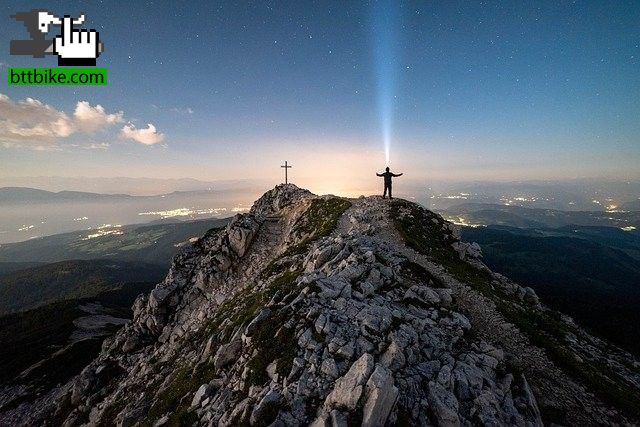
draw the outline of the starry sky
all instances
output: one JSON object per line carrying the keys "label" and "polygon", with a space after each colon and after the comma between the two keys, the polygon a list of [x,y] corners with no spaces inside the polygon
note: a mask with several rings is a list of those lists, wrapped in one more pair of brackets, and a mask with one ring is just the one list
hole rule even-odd
{"label": "starry sky", "polygon": [[[276,182],[281,178],[280,162],[289,160],[293,179],[320,191],[338,191],[348,183],[370,182],[369,176],[386,166],[385,144],[391,167],[410,180],[513,180],[594,177],[640,180],[640,1],[519,2],[333,1],[178,2],[148,1],[17,1],[1,6],[0,91],[10,123],[0,116],[0,176],[115,176],[220,179],[264,178]],[[6,67],[56,67],[56,59],[9,56],[9,39],[29,37],[22,24],[11,19],[10,15],[42,6],[57,15],[86,13],[86,28],[97,28],[106,48],[97,65],[109,68],[109,84],[104,87],[7,87]],[[28,128],[32,108],[48,108],[54,119],[67,118],[73,131],[27,138],[13,134],[17,125]],[[121,128],[153,132],[151,139],[129,137]],[[85,106],[85,117],[78,112],[78,102]]]}

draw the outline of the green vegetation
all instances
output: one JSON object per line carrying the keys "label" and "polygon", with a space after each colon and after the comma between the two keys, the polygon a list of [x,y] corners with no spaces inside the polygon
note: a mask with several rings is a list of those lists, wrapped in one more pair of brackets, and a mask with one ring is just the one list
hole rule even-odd
{"label": "green vegetation", "polygon": [[462,234],[466,240],[478,242],[482,246],[485,263],[494,271],[501,273],[524,285],[534,288],[543,301],[552,308],[565,312],[596,333],[640,356],[640,342],[637,338],[637,326],[640,322],[640,312],[636,309],[640,304],[640,258],[637,254],[640,247],[640,236],[617,229],[608,229],[604,227],[568,227],[560,229],[523,229],[490,226],[475,228],[464,228]]}
{"label": "green vegetation", "polygon": [[262,308],[278,293],[285,295],[293,291],[295,287],[295,283],[302,270],[295,270],[282,273],[274,278],[268,286],[261,290],[257,290],[249,288],[243,290],[239,292],[219,306],[215,315],[203,330],[207,334],[215,336],[218,343],[223,343],[227,341],[238,327],[245,325],[257,315],[258,311]]}
{"label": "green vegetation", "polygon": [[[294,225],[294,233],[302,239],[300,243],[292,247],[266,267],[260,276],[270,282],[261,289],[247,288],[240,291],[219,306],[214,316],[198,334],[189,341],[193,343],[200,343],[211,335],[216,345],[220,345],[229,341],[233,333],[250,322],[267,303],[275,297],[281,299],[294,292],[297,280],[302,271],[299,255],[307,252],[312,242],[331,233],[335,228],[340,217],[351,205],[349,201],[337,198],[314,199],[308,209]],[[252,336],[252,341],[256,351],[254,356],[248,362],[250,370],[247,380],[247,386],[262,384],[269,380],[266,368],[276,360],[276,372],[285,377],[290,371],[298,349],[294,331],[284,326],[291,316],[282,312],[278,312],[268,319],[257,324]],[[175,373],[169,386],[157,395],[147,418],[151,423],[167,413],[171,413],[168,425],[187,425],[193,423],[193,412],[189,411],[189,403],[185,399],[196,387],[213,379],[215,375],[214,367],[207,365],[199,365],[195,370],[185,367]]]}
{"label": "green vegetation", "polygon": [[[142,283],[131,283],[123,289],[113,290],[99,294],[90,299],[68,300],[42,306],[32,310],[7,315],[0,317],[0,346],[3,350],[0,354],[0,364],[4,367],[0,372],[0,383],[8,384],[17,383],[30,385],[29,393],[14,401],[5,402],[3,410],[11,409],[23,402],[33,400],[56,385],[65,383],[72,377],[77,374],[99,353],[104,337],[82,340],[69,345],[69,337],[75,329],[74,320],[87,314],[78,308],[81,304],[92,302],[101,302],[105,313],[118,317],[127,318],[131,316],[131,305],[136,296],[140,293],[149,291],[154,284]],[[26,376],[17,379],[17,376],[30,367],[33,367]],[[106,328],[109,333],[117,330],[120,326],[110,325]]]}
{"label": "green vegetation", "polygon": [[407,260],[402,263],[402,273],[405,279],[407,279],[412,282],[423,283],[429,283],[431,287],[441,288],[445,287],[444,283],[434,276],[423,267],[417,263]]}
{"label": "green vegetation", "polygon": [[188,411],[191,402],[188,398],[189,393],[196,387],[211,380],[213,378],[201,378],[194,374],[192,369],[188,367],[183,367],[173,373],[170,383],[157,394],[154,403],[147,416],[147,420],[149,425],[166,414],[169,414],[169,422],[165,425],[176,426],[191,425],[196,421],[194,413]]}
{"label": "green vegetation", "polygon": [[4,274],[12,273],[18,271],[30,268],[43,265],[43,263],[33,262],[0,262],[0,276]]}
{"label": "green vegetation", "polygon": [[[71,300],[58,302],[20,313],[11,314],[0,317],[0,346],[3,350],[0,354],[0,365],[4,367],[0,372],[0,384],[11,380],[23,370],[35,363],[48,357],[57,350],[65,346],[71,333],[75,328],[72,322],[77,318],[86,314],[78,308],[79,304],[90,302],[100,302],[104,307],[106,312],[115,316],[127,318],[131,316],[130,308],[136,296],[140,293],[149,291],[153,285],[146,283],[133,283],[120,290],[115,290],[99,294],[90,299]],[[102,340],[97,338],[97,350],[92,352],[79,352],[80,369],[96,354]],[[54,380],[48,381],[53,375],[62,374],[66,371],[58,367],[51,372],[45,371],[39,379],[45,380],[55,386]],[[38,377],[35,370],[31,377]],[[68,369],[70,365],[66,363]]]}
{"label": "green vegetation", "polygon": [[0,317],[0,344],[3,350],[0,354],[0,364],[4,367],[0,372],[0,384],[8,381],[32,364],[50,355],[52,345],[62,346],[74,329],[73,320],[83,314],[77,307],[77,301],[65,301],[22,313]]}
{"label": "green vegetation", "polygon": [[[220,344],[228,341],[235,330],[249,322],[266,303],[279,292],[286,294],[293,290],[300,271],[285,272],[276,278],[262,291],[243,290],[221,305],[218,309],[215,316],[197,337],[192,337],[191,342],[201,342],[207,334],[214,336],[216,343]],[[268,380],[266,368],[270,363],[277,359],[276,371],[281,375],[287,375],[291,369],[297,348],[296,341],[292,331],[283,326],[287,319],[281,316],[269,319],[259,324],[253,336],[253,341],[258,354],[248,362],[251,369],[248,380],[249,385],[261,384]],[[190,400],[185,398],[197,387],[214,379],[216,374],[214,367],[208,363],[195,368],[183,367],[174,374],[170,384],[157,395],[146,419],[151,423],[166,414],[170,413],[168,425],[193,425],[194,412],[189,411]]]}
{"label": "green vegetation", "polygon": [[330,198],[319,198],[312,200],[311,206],[307,210],[294,225],[294,231],[300,235],[308,235],[304,242],[309,242],[328,235],[336,228],[338,220],[347,209],[351,206],[351,202],[341,198],[334,197]]}
{"label": "green vegetation", "polygon": [[[442,229],[440,217],[433,213],[413,203],[402,200],[393,200],[390,215],[396,228],[407,244],[416,251],[432,258],[445,267],[448,273],[459,281],[468,284],[493,302],[506,320],[516,325],[529,338],[532,343],[546,350],[550,358],[570,374],[590,386],[593,391],[611,404],[626,411],[636,417],[640,416],[640,410],[636,403],[640,400],[640,394],[604,366],[591,363],[587,361],[578,362],[569,348],[564,344],[566,333],[572,332],[570,326],[560,320],[557,313],[539,310],[523,304],[494,285],[492,276],[487,272],[477,269],[469,263],[462,261],[452,247],[451,231]],[[543,415],[555,422],[553,411],[545,412],[546,408],[542,407]]]}
{"label": "green vegetation", "polygon": [[307,253],[311,244],[315,241],[331,234],[335,229],[340,218],[344,213],[352,204],[348,200],[340,198],[335,197],[331,198],[321,198],[313,199],[310,206],[307,210],[296,222],[293,226],[293,234],[302,239],[299,243],[290,247],[279,257],[268,265],[262,273],[262,277],[269,277],[283,272],[292,268],[296,262],[295,256]]}
{"label": "green vegetation", "polygon": [[255,347],[257,351],[255,356],[247,363],[251,370],[247,379],[247,385],[261,385],[269,380],[266,370],[267,366],[276,360],[276,371],[279,376],[287,376],[291,370],[294,359],[297,353],[297,341],[294,335],[294,331],[284,326],[287,319],[281,314],[281,315],[260,323],[252,336]]}

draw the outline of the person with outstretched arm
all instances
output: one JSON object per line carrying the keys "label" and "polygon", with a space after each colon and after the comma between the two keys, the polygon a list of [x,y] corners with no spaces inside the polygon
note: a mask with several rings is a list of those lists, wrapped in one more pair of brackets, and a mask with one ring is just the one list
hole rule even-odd
{"label": "person with outstretched arm", "polygon": [[384,177],[384,187],[383,198],[385,198],[388,190],[389,198],[390,199],[392,199],[392,177],[398,177],[403,175],[403,173],[397,174],[391,173],[389,167],[386,167],[385,172],[381,174],[377,173],[375,174],[379,177]]}

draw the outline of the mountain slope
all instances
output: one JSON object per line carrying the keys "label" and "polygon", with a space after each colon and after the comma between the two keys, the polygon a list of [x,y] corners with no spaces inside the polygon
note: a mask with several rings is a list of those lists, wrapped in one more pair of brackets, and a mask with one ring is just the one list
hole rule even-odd
{"label": "mountain slope", "polygon": [[[259,199],[248,214],[236,216],[224,230],[209,233],[175,257],[167,277],[148,295],[140,296],[134,305],[134,320],[105,342],[102,353],[76,379],[37,399],[23,402],[0,415],[0,423],[57,424],[142,424],[277,425],[350,425],[489,424],[540,425],[544,422],[582,424],[635,422],[640,376],[633,357],[585,333],[569,319],[540,306],[535,293],[491,272],[478,259],[478,246],[459,242],[454,227],[437,215],[406,201],[389,202],[376,197],[348,200],[329,196],[319,197],[291,185],[281,185]],[[0,403],[10,394],[20,397],[15,388],[0,393]]]}
{"label": "mountain slope", "polygon": [[463,228],[462,237],[477,242],[482,246],[485,262],[490,268],[534,289],[549,306],[569,314],[585,326],[635,353],[640,355],[640,342],[637,338],[637,326],[640,322],[640,314],[637,309],[640,304],[640,262],[639,251],[640,237],[614,228],[574,227],[565,229],[525,230],[508,227]]}
{"label": "mountain slope", "polygon": [[64,300],[93,297],[103,292],[114,290],[133,282],[149,282],[154,283],[162,277],[162,267],[154,264],[132,263],[109,260],[70,260],[29,268],[0,276],[0,315],[34,308],[43,305]]}
{"label": "mountain slope", "polygon": [[[3,350],[0,354],[0,384],[19,385],[23,400],[45,393],[58,384],[65,382],[80,372],[99,353],[101,344],[105,337],[114,333],[132,317],[131,304],[139,294],[149,292],[153,287],[153,282],[148,283],[128,283],[124,286],[94,295],[89,298],[67,299],[40,306],[31,310],[0,316],[0,346]],[[22,399],[13,399],[9,404],[14,406]]]}

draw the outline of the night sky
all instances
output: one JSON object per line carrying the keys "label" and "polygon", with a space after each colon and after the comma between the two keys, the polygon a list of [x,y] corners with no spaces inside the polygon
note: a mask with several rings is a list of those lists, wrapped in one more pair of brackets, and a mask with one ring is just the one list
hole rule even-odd
{"label": "night sky", "polygon": [[[1,92],[4,96],[0,114],[0,176],[53,175],[187,177],[204,179],[280,177],[279,163],[286,159],[295,166],[291,173],[300,183],[324,190],[340,189],[342,183],[367,177],[385,166],[385,141],[388,148],[391,167],[409,179],[506,180],[593,177],[640,179],[640,1],[530,2],[360,2],[343,0],[314,2],[188,2],[188,7],[173,6],[170,1],[56,2],[13,1],[2,7],[0,31]],[[38,6],[58,15],[86,13],[86,28],[97,28],[106,47],[97,64],[108,68],[110,82],[107,87],[7,87],[6,68],[20,66],[56,67],[55,58],[37,59],[9,55],[9,39],[29,37],[22,25],[9,16]],[[72,121],[79,101],[87,101],[91,109],[102,105],[106,119],[92,127],[73,124],[73,131],[54,136],[16,137],[16,123],[28,129],[29,123],[13,116],[24,113],[26,97],[40,101]],[[135,140],[124,136],[121,128],[144,129],[150,123],[156,130],[156,138]]]}

